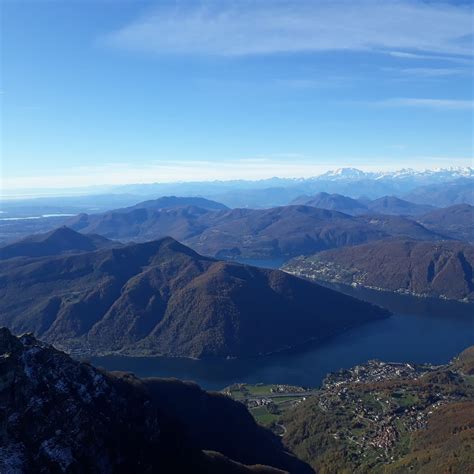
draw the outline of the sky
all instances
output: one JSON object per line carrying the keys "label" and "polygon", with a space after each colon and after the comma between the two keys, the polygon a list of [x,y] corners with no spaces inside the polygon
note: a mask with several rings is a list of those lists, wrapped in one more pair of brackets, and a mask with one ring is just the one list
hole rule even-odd
{"label": "sky", "polygon": [[371,170],[473,166],[473,9],[470,1],[443,2],[412,0],[251,1],[45,0],[1,0],[1,184],[4,189],[67,187],[110,184],[272,177],[306,177],[345,166]]}

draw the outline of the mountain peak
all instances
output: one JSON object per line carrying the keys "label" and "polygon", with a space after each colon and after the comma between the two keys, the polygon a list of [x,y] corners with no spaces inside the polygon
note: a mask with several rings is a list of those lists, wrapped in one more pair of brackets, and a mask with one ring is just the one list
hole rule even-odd
{"label": "mountain peak", "polygon": [[124,210],[139,209],[153,209],[157,210],[168,209],[173,209],[191,206],[207,210],[224,210],[228,209],[227,206],[215,201],[200,197],[187,197],[167,196],[163,196],[158,198],[141,202],[133,206],[124,209]]}
{"label": "mountain peak", "polygon": [[40,234],[35,234],[24,239],[12,243],[0,248],[0,260],[3,260],[16,257],[38,257],[68,253],[91,251],[101,248],[107,248],[120,245],[101,236],[95,235],[84,235],[66,226],[62,226],[49,232]]}
{"label": "mountain peak", "polygon": [[347,168],[339,168],[335,170],[331,170],[319,176],[318,175],[318,179],[330,179],[334,180],[341,179],[356,179],[361,178],[367,176],[368,173],[356,168]]}

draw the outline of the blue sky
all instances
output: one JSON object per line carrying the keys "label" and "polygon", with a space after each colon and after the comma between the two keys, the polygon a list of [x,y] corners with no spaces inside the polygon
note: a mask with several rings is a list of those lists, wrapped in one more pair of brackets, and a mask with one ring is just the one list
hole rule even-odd
{"label": "blue sky", "polygon": [[167,2],[112,0],[41,1],[3,0],[2,6],[2,69],[1,78],[2,126],[2,183],[5,188],[63,187],[134,182],[245,178],[254,179],[275,176],[308,176],[345,165],[369,169],[423,168],[472,165],[473,144],[473,12],[469,2],[378,1],[273,1]]}

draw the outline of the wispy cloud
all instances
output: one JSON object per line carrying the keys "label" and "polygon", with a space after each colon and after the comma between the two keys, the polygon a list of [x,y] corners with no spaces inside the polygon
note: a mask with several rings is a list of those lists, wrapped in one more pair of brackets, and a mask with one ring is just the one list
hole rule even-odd
{"label": "wispy cloud", "polygon": [[468,75],[472,75],[473,71],[471,69],[459,67],[447,68],[417,67],[415,68],[383,68],[383,70],[390,73],[394,73],[409,77],[424,78],[437,78],[455,76]]}
{"label": "wispy cloud", "polygon": [[470,100],[434,99],[430,98],[392,98],[376,102],[375,104],[380,106],[399,107],[419,107],[439,109],[464,110],[474,109],[474,101]]}
{"label": "wispy cloud", "polygon": [[154,9],[104,38],[107,44],[118,48],[162,54],[174,53],[183,54],[247,55],[294,52],[338,50],[393,50],[392,55],[401,55],[396,50],[411,50],[418,52],[471,55],[472,11],[466,6],[417,0],[364,0],[356,2],[349,0],[294,1],[282,0],[259,2],[247,0],[221,2],[214,0],[191,3],[181,2],[172,5],[164,1]]}
{"label": "wispy cloud", "polygon": [[423,54],[409,52],[397,51],[390,51],[388,54],[393,57],[398,58],[404,59],[419,60],[426,60],[443,61],[452,62],[471,65],[473,64],[473,59],[469,58],[454,56]]}

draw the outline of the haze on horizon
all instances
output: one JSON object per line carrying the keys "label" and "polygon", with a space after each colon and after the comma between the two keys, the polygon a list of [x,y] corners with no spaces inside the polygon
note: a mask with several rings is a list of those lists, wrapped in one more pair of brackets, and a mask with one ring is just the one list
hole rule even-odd
{"label": "haze on horizon", "polygon": [[139,183],[315,176],[335,168],[354,167],[369,171],[473,166],[473,19],[471,2],[374,1],[349,2],[345,0],[308,2],[205,1],[193,2],[121,1],[73,2],[61,1],[39,2],[34,1],[2,2],[2,136],[1,185],[4,190],[63,188]]}

